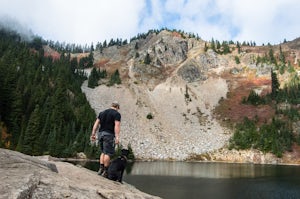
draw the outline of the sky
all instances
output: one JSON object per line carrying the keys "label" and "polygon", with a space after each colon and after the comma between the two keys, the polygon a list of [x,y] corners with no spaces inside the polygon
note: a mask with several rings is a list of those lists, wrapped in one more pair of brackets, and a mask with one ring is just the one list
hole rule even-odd
{"label": "sky", "polygon": [[30,32],[41,37],[46,40],[88,45],[113,39],[129,40],[140,33],[146,33],[151,29],[159,30],[163,28],[174,29],[197,35],[202,39],[208,41],[212,39],[222,41],[254,41],[257,45],[268,44],[279,44],[285,40],[290,41],[300,36],[300,23],[299,19],[300,5],[300,0],[0,0],[0,22],[22,33],[26,33]]}

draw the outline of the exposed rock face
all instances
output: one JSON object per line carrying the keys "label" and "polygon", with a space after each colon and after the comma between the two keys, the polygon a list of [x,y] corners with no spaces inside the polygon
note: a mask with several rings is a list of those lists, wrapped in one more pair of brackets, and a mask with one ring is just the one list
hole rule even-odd
{"label": "exposed rock face", "polygon": [[39,158],[26,155],[17,152],[4,149],[0,149],[0,199],[13,199],[34,198],[38,199],[43,198],[57,198],[88,199],[92,198],[115,199],[125,199],[150,199],[159,198],[142,192],[130,185],[125,183],[123,184],[109,180],[97,175],[97,173],[84,168],[77,167],[69,163],[61,162],[53,162],[44,157]]}
{"label": "exposed rock face", "polygon": [[[178,34],[167,31],[162,31],[158,34],[152,33],[144,39],[137,40],[125,46],[105,49],[103,53],[95,52],[95,62],[97,66],[105,60],[105,64],[100,65],[108,70],[119,69],[123,81],[121,85],[109,87],[102,85],[92,89],[88,88],[86,83],[82,84],[82,89],[97,114],[104,109],[109,107],[112,100],[118,100],[121,104],[121,113],[122,117],[121,128],[121,144],[126,147],[130,143],[136,157],[142,159],[169,159],[184,160],[192,154],[202,153],[220,148],[226,143],[230,135],[213,116],[212,111],[220,99],[225,98],[229,87],[224,79],[217,77],[211,77],[207,74],[213,69],[228,67],[228,62],[211,50],[203,52],[204,41],[193,38],[184,38]],[[143,63],[147,54],[149,55],[151,60],[150,64]],[[147,119],[148,114],[152,115],[154,119]]]}
{"label": "exposed rock face", "polygon": [[[123,84],[116,86],[108,87],[102,84],[94,89],[87,88],[87,83],[82,84],[82,89],[96,114],[108,107],[113,100],[118,100],[121,104],[122,121],[121,126],[121,144],[125,147],[130,144],[137,158],[146,159],[167,159],[183,160],[191,156],[217,150],[226,146],[233,131],[221,125],[222,119],[230,122],[234,114],[220,117],[214,113],[220,101],[226,101],[232,89],[244,88],[244,96],[248,96],[249,83],[259,77],[270,79],[271,63],[258,64],[257,57],[263,57],[268,53],[269,47],[265,46],[257,47],[243,46],[240,53],[235,45],[230,46],[232,52],[228,54],[219,54],[210,49],[205,52],[206,41],[182,35],[177,32],[161,31],[157,33],[152,33],[142,38],[134,40],[127,45],[121,46],[113,46],[106,48],[101,53],[94,51],[95,66],[113,72],[118,68]],[[267,93],[272,84],[258,84],[259,80],[253,88],[257,93]],[[224,107],[223,111],[228,110],[236,110],[238,118],[245,118],[242,112],[238,107]],[[291,51],[296,56],[292,59],[298,60],[299,51]],[[150,58],[150,62],[144,63],[147,54]],[[152,115],[154,119],[147,119],[148,114]],[[239,79],[246,79],[249,75],[248,81],[239,81]],[[240,101],[243,99],[238,97],[236,101]],[[282,45],[285,50],[288,46]],[[240,63],[236,62],[237,57]]]}
{"label": "exposed rock face", "polygon": [[184,64],[178,71],[178,75],[182,77],[182,79],[183,79],[188,82],[194,82],[198,80],[206,80],[207,78],[207,76],[205,74],[206,71],[202,70],[204,69],[198,66],[200,65],[194,60],[192,60],[187,63]]}
{"label": "exposed rock face", "polygon": [[[129,143],[133,149],[135,156],[142,159],[170,159],[183,160],[193,154],[199,154],[223,147],[230,135],[226,130],[222,128],[218,122],[213,116],[211,111],[218,103],[219,99],[226,96],[227,86],[226,82],[220,78],[207,79],[204,83],[200,84],[195,83],[187,86],[181,79],[175,78],[170,78],[164,83],[157,85],[152,92],[147,88],[141,85],[131,84],[129,89],[124,85],[113,87],[100,86],[94,89],[87,88],[86,82],[82,87],[91,105],[96,111],[97,114],[104,109],[108,108],[113,99],[119,100],[121,104],[120,112],[122,116],[121,127],[121,144],[126,147]],[[153,114],[153,119],[146,119],[149,113]],[[185,97],[186,92],[188,92],[189,97]]]}

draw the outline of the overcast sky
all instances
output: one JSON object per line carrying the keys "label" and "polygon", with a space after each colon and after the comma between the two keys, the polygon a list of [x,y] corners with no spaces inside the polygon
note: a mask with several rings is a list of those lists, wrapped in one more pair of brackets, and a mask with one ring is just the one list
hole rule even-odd
{"label": "overcast sky", "polygon": [[180,30],[197,34],[203,39],[208,41],[213,38],[220,41],[226,40],[241,41],[255,41],[257,45],[270,43],[277,44],[285,40],[293,40],[300,36],[300,19],[299,15],[300,9],[300,0],[0,0],[0,19],[16,27],[15,23],[10,20],[16,20],[23,26],[23,30],[29,30],[47,40],[89,45],[93,42],[94,44],[107,40],[120,38],[128,40],[140,33],[146,33],[150,29],[159,29],[164,28]]}

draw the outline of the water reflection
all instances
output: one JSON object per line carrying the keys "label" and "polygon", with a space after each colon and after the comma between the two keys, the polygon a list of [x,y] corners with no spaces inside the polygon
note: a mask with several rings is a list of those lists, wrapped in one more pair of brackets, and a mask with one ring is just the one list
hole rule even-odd
{"label": "water reflection", "polygon": [[296,199],[300,198],[300,166],[294,166],[265,165],[245,164],[211,163],[166,162],[137,162],[133,165],[132,172],[124,176],[124,181],[133,185],[139,189],[150,194],[159,196],[165,199],[197,199],[201,198],[210,199],[255,199],[259,198],[264,199]]}
{"label": "water reflection", "polygon": [[183,176],[187,177],[210,178],[251,178],[263,176],[268,176],[272,174],[272,167],[269,165],[242,164],[215,163],[179,162],[136,162],[132,169],[131,175],[143,175],[166,176]]}
{"label": "water reflection", "polygon": [[[266,199],[283,199],[287,198],[296,199],[300,198],[300,166],[294,166],[265,165],[245,164],[209,163],[174,162],[137,162],[128,164],[123,180],[128,183],[136,187],[142,191],[150,194],[159,196],[165,199],[197,199],[201,198],[210,199],[255,199],[259,198]],[[81,165],[94,171],[98,170],[99,166],[99,162],[81,162]]]}

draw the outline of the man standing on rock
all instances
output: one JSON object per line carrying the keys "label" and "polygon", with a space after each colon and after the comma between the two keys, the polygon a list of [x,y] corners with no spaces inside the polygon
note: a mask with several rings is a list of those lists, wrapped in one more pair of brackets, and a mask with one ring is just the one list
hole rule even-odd
{"label": "man standing on rock", "polygon": [[119,143],[120,126],[121,120],[121,114],[117,111],[121,108],[118,102],[113,102],[110,108],[107,109],[99,113],[99,114],[93,126],[91,138],[95,141],[96,136],[96,132],[99,127],[98,136],[98,138],[100,146],[101,151],[100,160],[100,168],[98,172],[98,175],[103,175],[101,176],[107,177],[107,172],[110,162],[111,157],[114,155],[115,151],[115,144]]}

